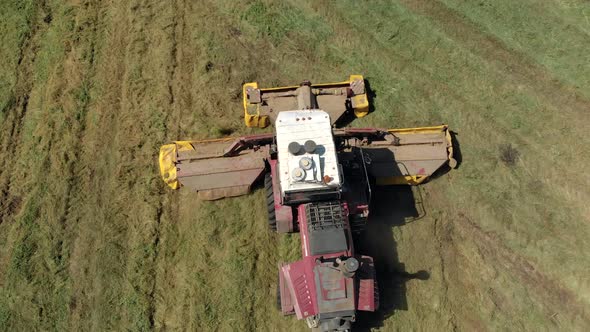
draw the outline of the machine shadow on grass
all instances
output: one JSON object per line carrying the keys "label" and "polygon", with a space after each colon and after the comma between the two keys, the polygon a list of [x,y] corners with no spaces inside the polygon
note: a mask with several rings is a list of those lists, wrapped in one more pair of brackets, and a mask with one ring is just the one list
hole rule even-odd
{"label": "machine shadow on grass", "polygon": [[385,319],[394,314],[396,310],[408,310],[408,302],[406,296],[406,282],[413,279],[428,280],[430,276],[428,271],[406,271],[404,263],[399,261],[396,244],[393,238],[393,228],[398,227],[422,218],[425,214],[419,188],[413,189],[409,186],[386,186],[382,187],[373,187],[373,191],[370,216],[365,231],[359,235],[355,242],[356,252],[373,257],[375,264],[379,289],[380,309],[376,312],[357,312],[357,319],[353,331],[368,331],[373,328],[382,326]]}
{"label": "machine shadow on grass", "polygon": [[461,150],[460,143],[458,139],[459,133],[451,130],[450,132],[453,148],[453,157],[457,162],[455,169],[458,169],[462,163],[462,155]]}

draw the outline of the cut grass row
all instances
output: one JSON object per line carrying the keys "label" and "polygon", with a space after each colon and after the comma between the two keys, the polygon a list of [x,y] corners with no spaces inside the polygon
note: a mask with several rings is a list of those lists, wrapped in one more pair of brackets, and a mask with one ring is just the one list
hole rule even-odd
{"label": "cut grass row", "polygon": [[[75,23],[71,7],[60,3],[49,4],[40,2],[31,7],[34,12],[29,20],[29,31],[17,51],[24,54],[14,67],[17,77],[13,91],[15,100],[23,100],[6,111],[19,116],[4,125],[13,127],[11,138],[4,150],[11,152],[10,172],[2,173],[6,201],[13,202],[10,213],[2,213],[3,222],[9,222],[3,233],[2,246],[6,254],[2,258],[7,260],[5,275],[2,283],[3,299],[2,314],[3,326],[8,329],[34,329],[40,326],[50,329],[63,329],[68,326],[69,286],[68,266],[74,225],[65,223],[65,217],[69,208],[69,197],[80,132],[88,100],[85,96],[85,87],[89,82],[83,82],[83,76],[89,71],[89,60],[84,55],[85,48],[89,46],[83,30],[74,31]],[[70,39],[77,36],[83,40],[82,45],[63,43],[64,36]]]}

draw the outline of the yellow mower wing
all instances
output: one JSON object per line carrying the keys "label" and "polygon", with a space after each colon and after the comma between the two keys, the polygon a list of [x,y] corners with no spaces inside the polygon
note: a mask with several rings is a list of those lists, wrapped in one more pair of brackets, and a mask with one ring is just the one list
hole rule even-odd
{"label": "yellow mower wing", "polygon": [[[244,118],[246,126],[263,128],[274,122],[279,112],[300,109],[297,96],[297,91],[301,86],[291,86],[268,88],[260,88],[256,82],[251,82],[243,84],[243,96]],[[329,114],[333,124],[337,122],[347,111],[353,112],[356,117],[362,117],[369,113],[369,103],[363,75],[350,75],[348,80],[340,82],[315,84],[311,84],[311,89],[317,103],[317,108],[321,109]]]}
{"label": "yellow mower wing", "polygon": [[179,141],[160,147],[159,162],[161,176],[165,183],[173,189],[177,189],[182,186],[198,192],[200,198],[209,200],[242,195],[249,193],[251,186],[264,172],[269,151],[268,143],[272,141],[272,135],[256,135],[247,137],[218,139],[201,141]]}
{"label": "yellow mower wing", "polygon": [[389,129],[388,141],[382,143],[372,144],[365,150],[370,160],[369,173],[376,178],[376,185],[397,185],[402,184],[417,185],[422,183],[435,173],[439,169],[447,164],[453,168],[458,164],[453,157],[453,147],[450,133],[446,125],[439,126],[397,129]]}
{"label": "yellow mower wing", "polygon": [[453,157],[453,144],[448,126],[442,124],[441,126],[395,129],[353,128],[335,130],[335,137],[344,138],[348,146],[359,148],[363,151],[364,162],[368,175],[375,179],[377,185],[417,185],[422,183],[430,177],[438,170],[447,165],[453,168],[457,166],[457,162]]}

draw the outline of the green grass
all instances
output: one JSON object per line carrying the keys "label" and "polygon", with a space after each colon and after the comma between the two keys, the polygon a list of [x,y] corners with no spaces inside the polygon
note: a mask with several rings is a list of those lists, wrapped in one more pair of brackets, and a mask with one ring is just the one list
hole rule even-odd
{"label": "green grass", "polygon": [[[374,241],[386,304],[398,305],[381,313],[382,330],[495,329],[506,330],[580,330],[589,324],[590,284],[587,279],[589,175],[583,169],[590,161],[586,153],[590,76],[588,62],[590,8],[585,1],[355,1],[322,2],[306,1],[134,1],[111,4],[88,0],[75,4],[54,0],[46,2],[3,2],[0,8],[0,153],[0,195],[0,330],[147,330],[156,329],[305,331],[305,323],[280,316],[275,308],[277,262],[298,260],[300,253],[299,235],[279,236],[266,232],[263,193],[257,189],[250,196],[213,202],[198,201],[192,192],[168,190],[158,177],[157,154],[160,145],[173,140],[260,132],[243,126],[240,91],[242,82],[257,81],[263,86],[341,80],[353,73],[364,74],[375,93],[375,112],[355,122],[355,126],[404,127],[447,123],[457,132],[463,158],[461,167],[413,192],[424,201],[424,217],[403,226],[393,226],[394,215],[380,215]],[[430,279],[399,282],[399,269],[409,273],[426,270]],[[506,162],[503,151],[509,144],[517,153],[514,162]],[[396,200],[385,191],[381,200]]]}
{"label": "green grass", "polygon": [[[586,97],[590,97],[586,87],[590,86],[590,70],[586,64],[590,61],[590,56],[587,51],[587,42],[590,35],[590,3],[583,1],[556,1],[552,4],[536,1],[522,1],[516,4],[507,2],[466,2],[450,0],[444,1],[446,5],[462,14],[468,19],[480,25],[483,31],[491,33],[508,46],[516,51],[530,56],[534,61],[543,66],[559,79],[579,89]],[[543,19],[530,19],[536,16]]]}
{"label": "green grass", "polygon": [[30,24],[34,11],[33,1],[10,1],[3,5],[3,9],[0,15],[0,31],[7,32],[0,35],[0,65],[3,69],[0,73],[0,121],[3,121],[7,112],[13,105],[14,101],[13,86],[16,82],[16,74],[14,70],[16,64],[19,60],[21,47],[26,37],[30,32],[31,25]]}

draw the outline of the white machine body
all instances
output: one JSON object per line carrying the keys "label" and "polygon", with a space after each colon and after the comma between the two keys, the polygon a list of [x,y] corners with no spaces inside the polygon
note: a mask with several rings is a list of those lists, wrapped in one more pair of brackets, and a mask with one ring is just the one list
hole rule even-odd
{"label": "white machine body", "polygon": [[[330,190],[339,189],[342,181],[332,131],[329,115],[325,112],[320,110],[299,110],[297,111],[284,111],[279,113],[275,122],[279,171],[279,177],[282,194],[315,190]],[[312,152],[306,151],[306,144],[309,140],[315,144],[308,143],[308,147],[316,145]],[[297,153],[293,153],[294,149],[288,145],[298,146],[292,142],[299,143],[300,149]]]}

